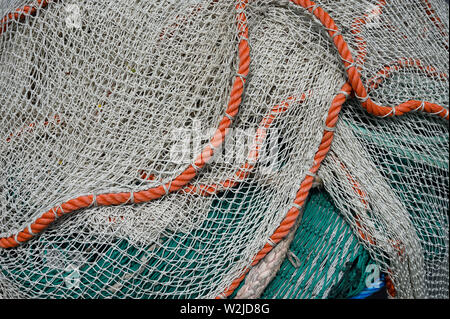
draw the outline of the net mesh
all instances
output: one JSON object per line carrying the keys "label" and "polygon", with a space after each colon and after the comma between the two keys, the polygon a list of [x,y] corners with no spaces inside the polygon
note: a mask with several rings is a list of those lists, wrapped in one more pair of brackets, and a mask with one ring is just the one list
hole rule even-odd
{"label": "net mesh", "polygon": [[[448,96],[448,6],[438,1],[298,1],[137,0],[67,1],[0,1],[0,122],[0,246],[0,290],[4,297],[53,298],[210,298],[231,295],[249,271],[291,230],[300,213],[316,173],[353,230],[378,265],[389,274],[399,297],[448,297],[448,234],[448,121]],[[339,122],[335,123],[342,104],[352,91],[356,99],[343,105]],[[436,114],[411,114],[395,117],[412,110]],[[317,172],[334,135],[331,151]],[[375,103],[389,106],[381,112]],[[324,11],[335,20],[333,26]],[[385,116],[382,120],[368,113]],[[390,107],[414,100],[397,108]]]}
{"label": "net mesh", "polygon": [[271,299],[302,299],[349,298],[356,296],[366,288],[366,282],[371,282],[373,277],[374,282],[377,274],[371,266],[374,262],[370,258],[368,253],[359,242],[358,238],[353,232],[351,228],[334,205],[329,195],[322,190],[313,190],[306,206],[298,229],[293,240],[288,253],[276,276],[265,289],[261,297]]}
{"label": "net mesh", "polygon": [[[359,234],[368,249],[375,254],[377,262],[386,273],[392,273],[392,278],[397,289],[399,297],[411,298],[416,297],[448,298],[448,191],[449,187],[448,164],[448,128],[447,124],[429,117],[417,114],[406,115],[408,120],[398,119],[374,119],[361,112],[358,104],[354,104],[342,111],[340,124],[337,128],[343,134],[336,134],[332,150],[321,168],[321,174],[325,187],[331,195],[342,213],[352,222],[355,232]],[[348,183],[343,186],[342,181],[347,179]],[[345,140],[339,137],[345,135]]]}

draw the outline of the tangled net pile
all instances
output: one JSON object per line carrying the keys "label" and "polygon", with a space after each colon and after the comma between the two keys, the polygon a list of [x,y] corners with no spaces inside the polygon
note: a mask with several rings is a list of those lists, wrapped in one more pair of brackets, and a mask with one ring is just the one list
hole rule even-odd
{"label": "tangled net pile", "polygon": [[[348,239],[355,251],[363,247],[389,279],[392,298],[448,298],[449,92],[448,76],[449,10],[445,1],[350,0],[271,0],[82,0],[78,1],[2,0],[0,6],[0,295],[5,298],[194,298],[260,297],[286,257],[295,258],[289,250],[313,186],[325,191],[358,242]],[[308,281],[309,297],[326,297],[334,292],[325,280]],[[327,266],[338,282],[344,275],[334,261]]]}

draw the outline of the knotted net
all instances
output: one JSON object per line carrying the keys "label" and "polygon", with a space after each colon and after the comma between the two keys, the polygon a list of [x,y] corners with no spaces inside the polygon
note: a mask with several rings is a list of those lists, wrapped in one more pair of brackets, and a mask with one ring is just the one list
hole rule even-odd
{"label": "knotted net", "polygon": [[[310,189],[321,181],[352,229],[380,267],[389,274],[399,296],[449,296],[441,282],[448,279],[448,41],[448,6],[437,1],[331,1],[193,0],[180,2],[144,0],[60,1],[0,1],[0,164],[0,290],[3,297],[54,298],[207,298],[231,296],[241,284],[268,283],[273,266],[260,270],[257,265],[280,243],[289,247],[289,233],[296,230]],[[415,111],[423,113],[398,116]]]}

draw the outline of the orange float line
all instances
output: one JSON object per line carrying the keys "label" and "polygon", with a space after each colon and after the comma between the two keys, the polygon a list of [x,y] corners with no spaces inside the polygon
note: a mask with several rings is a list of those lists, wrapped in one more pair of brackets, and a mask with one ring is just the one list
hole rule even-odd
{"label": "orange float line", "polygon": [[[302,7],[307,10],[317,18],[326,29],[340,55],[346,70],[348,76],[348,80],[351,85],[355,95],[360,101],[362,106],[371,114],[381,117],[385,117],[400,116],[409,112],[419,110],[436,115],[449,121],[449,111],[443,106],[433,103],[422,101],[410,100],[392,107],[388,106],[382,106],[377,104],[371,100],[361,78],[357,64],[351,53],[348,45],[341,34],[339,29],[328,13],[315,3],[309,0],[289,0],[293,3]],[[364,50],[362,54],[358,59],[362,61],[365,55]],[[358,22],[361,26],[364,22],[364,18]],[[378,2],[382,5],[385,1],[383,0]],[[360,40],[363,44],[365,40]]]}
{"label": "orange float line", "polygon": [[[416,68],[420,70],[426,75],[430,77],[433,77],[439,80],[448,81],[448,74],[438,72],[435,67],[423,65],[421,61],[417,59],[407,58],[401,58],[379,70],[374,77],[373,77],[366,82],[367,87],[367,92],[377,88],[383,81],[394,73],[404,68]],[[380,0],[376,8],[369,14],[365,14],[363,19],[355,19],[355,20],[352,26],[352,32],[355,36],[355,38],[359,44],[359,54],[356,61],[360,64],[364,64],[366,53],[366,43],[364,39],[358,35],[361,31],[361,26],[365,24],[370,14],[382,14],[382,9],[386,4],[386,0]],[[343,164],[340,165],[347,171],[347,177],[352,184],[355,191],[361,199],[361,201],[368,210],[368,203],[365,198],[365,194],[360,188],[358,183],[353,178]],[[356,221],[361,238],[368,241],[375,246],[375,241],[361,225],[359,216],[356,216],[357,221]],[[401,257],[404,253],[404,245],[400,242],[391,244]],[[428,0],[423,0],[429,10],[425,11],[429,16],[436,15],[431,6]],[[395,297],[396,294],[394,286],[388,275],[386,280],[390,282],[390,286],[388,289],[391,295]],[[431,17],[429,18],[437,25],[440,30],[443,30],[442,23],[439,18],[435,19]],[[445,32],[440,34],[446,36]]]}
{"label": "orange float line", "polygon": [[[302,103],[306,98],[306,94],[302,94],[300,98],[290,97],[281,103],[274,106],[262,120],[257,131],[250,150],[249,156],[246,162],[234,173],[234,177],[215,184],[205,185],[207,184],[199,185],[190,184],[180,190],[180,193],[189,194],[194,194],[207,197],[222,191],[236,186],[247,178],[251,173],[259,159],[259,151],[267,135],[267,131],[271,126],[274,120],[280,115],[286,112],[289,108],[291,103],[297,102]],[[140,178],[145,180],[154,181],[157,177],[141,169],[140,174]],[[109,221],[116,221],[110,218]]]}
{"label": "orange float line", "polygon": [[[230,99],[225,114],[220,122],[218,127],[209,143],[197,157],[194,162],[183,172],[173,180],[165,184],[145,190],[136,192],[107,193],[95,195],[93,194],[75,198],[54,207],[41,215],[20,231],[10,236],[0,238],[0,248],[10,248],[15,247],[29,240],[35,235],[41,232],[55,222],[58,217],[70,213],[94,206],[108,206],[132,203],[142,203],[157,199],[167,194],[180,190],[185,186],[197,175],[197,171],[203,168],[212,157],[216,149],[221,146],[227,134],[227,129],[232,125],[232,120],[237,115],[242,99],[246,78],[249,72],[250,58],[250,48],[248,42],[248,28],[246,15],[244,10],[249,0],[237,0],[236,9],[236,20],[239,39],[238,50],[239,64],[230,95]],[[23,8],[16,11],[23,12],[31,10]],[[41,1],[41,5],[47,2]]]}
{"label": "orange float line", "polygon": [[[375,76],[368,80],[366,84],[368,87],[368,92],[377,88],[384,80],[392,75],[396,71],[398,71],[403,68],[416,68],[422,71],[430,77],[435,77],[440,80],[448,80],[448,74],[437,72],[435,68],[431,66],[424,66],[419,59],[410,59],[402,58],[384,67],[377,72]],[[247,178],[254,166],[249,163],[255,161],[254,159],[246,162],[235,174],[235,178],[228,179],[218,184],[202,185],[197,186],[189,185],[185,188],[181,190],[181,192],[193,194],[198,194],[204,196],[209,196],[225,188],[231,188],[237,185],[246,178]],[[273,116],[271,113],[278,113],[278,109],[281,105],[276,105],[266,117]],[[261,129],[267,129],[270,127],[264,125],[265,117],[260,125]],[[362,194],[360,188],[355,188],[362,197]],[[252,147],[252,148],[256,148],[256,139]],[[356,181],[352,184],[357,186]],[[302,99],[304,100],[305,96],[303,94]],[[240,181],[236,181],[236,176],[237,178]],[[292,97],[287,99],[289,100],[293,98]]]}
{"label": "orange float line", "polygon": [[244,268],[239,278],[235,279],[226,290],[216,297],[218,299],[224,299],[231,295],[245,278],[250,269],[257,264],[288,234],[294,225],[302,207],[306,201],[313,184],[315,176],[322,163],[329,151],[334,136],[334,132],[342,106],[351,93],[352,89],[349,83],[345,83],[339,92],[333,100],[329,109],[321,142],[314,158],[314,164],[309,170],[301,184],[291,207],[283,220],[264,246],[254,257],[250,267]]}
{"label": "orange float line", "polygon": [[259,159],[260,149],[266,138],[268,129],[269,129],[275,119],[280,115],[284,113],[288,110],[291,103],[297,102],[302,103],[306,98],[306,94],[302,94],[300,98],[290,97],[281,103],[273,107],[263,118],[257,130],[251,146],[248,158],[244,164],[234,173],[234,177],[225,180],[216,184],[206,185],[189,185],[184,188],[180,192],[188,194],[196,194],[204,196],[210,196],[222,190],[234,187],[247,178],[251,173]]}
{"label": "orange float line", "polygon": [[[36,14],[38,8],[27,5],[25,7],[19,8],[3,17],[0,21],[0,35],[4,32],[6,31],[7,27],[11,22],[16,21],[22,21],[28,16],[30,16]],[[49,2],[48,0],[36,0],[37,3],[40,8],[44,8],[48,6]]]}
{"label": "orange float line", "polygon": [[[409,101],[394,107],[377,106],[368,96],[347,45],[334,22],[326,12],[311,1],[290,0],[294,3],[302,6],[316,16],[327,29],[344,62],[350,82],[345,84],[342,89],[342,93],[338,94],[333,101],[326,122],[326,126],[320,146],[315,158],[315,164],[310,170],[301,185],[294,202],[294,206],[289,210],[284,220],[270,238],[269,242],[256,256],[252,264],[257,264],[272,248],[278,242],[285,237],[295,222],[301,207],[304,203],[312,186],[313,177],[329,150],[334,134],[334,128],[342,105],[353,90],[356,96],[360,99],[363,106],[369,113],[379,116],[388,116],[401,115],[410,111],[420,108],[425,112],[437,114],[448,121],[448,112],[441,106],[429,102]],[[67,213],[66,209],[79,209],[84,205],[93,205],[97,199],[93,195],[76,198],[61,205],[42,215],[40,219],[43,223],[35,223],[35,230],[45,229],[50,223],[54,221],[53,217]],[[241,22],[239,51],[240,61],[239,75],[246,75],[243,71],[248,70],[248,64],[250,63],[248,43],[248,29],[245,15],[243,11],[248,0],[243,0],[235,7],[242,10],[238,16],[238,22]],[[31,226],[19,233],[13,238],[0,238],[0,247],[8,246],[13,247],[18,245],[18,238],[26,240],[30,239],[34,233]],[[243,271],[242,276],[234,281],[230,287],[220,297],[229,296],[244,278],[249,269]],[[130,201],[127,197],[130,193],[113,194],[110,202]],[[242,95],[242,91],[245,80],[240,76],[235,78],[235,85],[239,77],[242,81],[242,87],[234,87],[231,96],[234,97],[233,92],[238,90],[239,102]],[[18,19],[21,15],[11,14],[2,20],[3,27],[9,20]],[[191,166],[185,171],[187,179],[191,180],[194,168]],[[211,158],[213,149],[208,148],[200,155]],[[248,53],[247,63],[242,63],[244,54]],[[160,186],[157,193],[158,198],[162,196]],[[173,191],[169,183],[169,190]],[[167,189],[163,187],[165,192],[168,193]],[[30,9],[24,9],[26,13]],[[213,137],[211,144],[215,141]],[[46,220],[51,221],[46,224]]]}
{"label": "orange float line", "polygon": [[[449,120],[448,110],[439,105],[427,102],[417,101],[408,101],[394,107],[379,106],[370,100],[364,87],[357,67],[354,61],[347,44],[340,33],[340,32],[330,15],[312,1],[306,0],[290,0],[295,4],[299,5],[306,9],[316,16],[322,24],[327,30],[335,45],[344,63],[349,80],[344,86],[342,90],[345,94],[339,93],[331,104],[344,103],[349,94],[353,94],[360,99],[362,105],[368,112],[377,116],[399,116],[411,111],[415,111],[419,109],[426,112],[438,115],[444,119]],[[312,185],[313,180],[312,176],[307,175],[300,187],[294,202],[295,206],[289,210],[285,218],[271,237],[268,243],[256,255],[250,267],[255,265],[270,252],[277,243],[288,234],[293,225],[301,207],[302,207]],[[319,165],[328,153],[334,132],[325,131],[321,146],[315,157],[321,158]],[[242,274],[239,278],[235,279],[227,289],[217,297],[219,299],[226,298],[231,295],[244,279],[251,267],[243,269]],[[363,62],[365,58],[365,41],[359,36],[361,54],[358,58],[359,62]],[[334,123],[337,121],[337,116],[340,110],[341,104],[335,116],[330,117],[330,112],[327,121],[331,118]],[[373,243],[375,243],[372,237],[367,237],[364,232],[359,233]],[[378,10],[387,3],[383,0],[380,0]],[[316,172],[319,166],[314,166],[310,171],[310,173]],[[366,24],[365,19],[357,21],[358,24]],[[395,288],[393,286],[390,289],[395,296]],[[364,194],[361,190],[358,194],[363,197]],[[434,72],[430,67],[426,71]],[[389,70],[385,70],[378,73],[381,74]],[[362,197],[363,203],[368,204]],[[421,65],[416,63],[416,67]],[[365,14],[365,18],[369,16]]]}

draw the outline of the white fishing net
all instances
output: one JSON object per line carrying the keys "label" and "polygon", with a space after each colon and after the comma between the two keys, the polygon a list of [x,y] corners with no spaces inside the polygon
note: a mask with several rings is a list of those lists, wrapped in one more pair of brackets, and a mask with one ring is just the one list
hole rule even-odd
{"label": "white fishing net", "polygon": [[[230,285],[242,276],[268,242],[294,205],[300,186],[313,166],[325,131],[330,105],[348,78],[345,65],[327,30],[305,6],[287,1],[148,0],[56,1],[0,1],[0,75],[0,244],[0,293],[3,297],[52,298],[211,298],[231,295]],[[399,296],[440,297],[449,293],[442,284],[448,277],[448,221],[448,122],[430,114],[381,119],[368,114],[357,101],[345,104],[330,154],[319,173],[326,188],[358,235],[361,227],[371,235],[360,238],[382,268],[390,274]],[[378,104],[393,106],[412,99],[448,106],[448,5],[433,1],[388,1],[317,1],[336,22],[355,59],[370,97]],[[349,177],[358,184],[367,197],[362,201]],[[371,23],[354,23],[366,15]],[[399,257],[395,242],[403,248]]]}
{"label": "white fishing net", "polygon": [[[375,118],[362,111],[361,105],[356,101],[344,106],[330,153],[320,171],[326,188],[342,212],[360,235],[377,262],[393,281],[398,298],[448,298],[448,243],[448,214],[449,166],[448,149],[449,143],[448,122],[423,114],[408,114],[403,117],[383,119]],[[448,86],[448,6],[445,2],[423,1],[380,1],[374,4],[364,23],[353,18],[359,7],[354,5],[352,12],[343,12],[343,3],[335,1],[323,5],[332,15],[345,36],[345,30],[355,36],[355,41],[348,41],[353,47],[356,56],[361,56],[359,63],[363,81],[370,92],[369,96],[380,105],[396,105],[409,100],[426,101],[442,105],[448,114],[449,97]]]}
{"label": "white fishing net", "polygon": [[359,105],[355,103],[344,110],[335,139],[333,143],[333,148],[321,169],[321,174],[325,187],[366,245],[384,271],[391,274],[399,297],[440,297],[448,298],[448,128],[446,123],[416,114],[406,116],[402,119],[375,120],[358,111]]}

